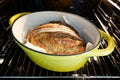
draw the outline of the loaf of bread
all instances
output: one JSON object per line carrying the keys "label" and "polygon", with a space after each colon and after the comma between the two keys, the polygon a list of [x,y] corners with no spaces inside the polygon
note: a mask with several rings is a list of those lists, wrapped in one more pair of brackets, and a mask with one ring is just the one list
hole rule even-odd
{"label": "loaf of bread", "polygon": [[85,43],[84,41],[76,31],[73,27],[67,24],[64,24],[60,22],[54,21],[55,22],[51,22],[44,24],[41,25],[36,27],[30,31],[29,32],[27,36],[26,42],[27,41],[34,45],[35,46],[37,46],[41,48],[45,49],[48,54],[52,54],[65,55],[74,54],[78,54],[85,51]]}

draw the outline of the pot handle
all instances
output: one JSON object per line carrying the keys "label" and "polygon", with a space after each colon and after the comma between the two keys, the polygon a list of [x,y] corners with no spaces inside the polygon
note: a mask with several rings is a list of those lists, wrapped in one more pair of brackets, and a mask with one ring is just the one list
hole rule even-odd
{"label": "pot handle", "polygon": [[106,56],[112,53],[115,47],[115,44],[113,38],[109,35],[104,32],[105,31],[99,30],[102,37],[106,40],[108,44],[106,48],[104,49],[99,49],[97,48],[92,50],[92,52],[91,50],[89,54],[86,55],[90,57],[95,56]]}
{"label": "pot handle", "polygon": [[24,15],[30,14],[30,12],[20,12],[22,13],[18,13],[12,16],[9,20],[9,23],[11,27],[15,21],[19,18]]}

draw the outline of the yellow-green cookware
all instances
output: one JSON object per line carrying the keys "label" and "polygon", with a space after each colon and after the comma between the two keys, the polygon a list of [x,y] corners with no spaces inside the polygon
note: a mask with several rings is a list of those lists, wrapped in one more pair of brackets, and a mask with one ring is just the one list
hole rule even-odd
{"label": "yellow-green cookware", "polygon": [[[84,67],[85,63],[87,62],[88,58],[96,56],[105,56],[111,54],[115,47],[115,44],[111,36],[107,34],[101,30],[99,30],[96,26],[86,19],[80,16],[73,14],[64,12],[52,11],[40,11],[42,12],[37,12],[31,13],[27,12],[19,13],[15,15],[10,18],[9,22],[12,27],[12,32],[15,42],[22,48],[32,61],[41,67],[42,67],[49,70],[60,72],[65,72],[74,71],[83,67]],[[64,22],[63,16],[65,16],[70,24],[72,26],[73,26],[85,41],[87,43],[89,42],[93,44],[93,46],[88,50],[82,53],[75,54],[71,55],[60,55],[44,53],[34,49],[33,50],[30,46],[26,46],[24,43],[25,38],[28,31],[41,24],[43,24],[52,21],[59,21]],[[104,49],[98,49],[100,44],[100,42],[102,38],[106,39],[108,46]]]}

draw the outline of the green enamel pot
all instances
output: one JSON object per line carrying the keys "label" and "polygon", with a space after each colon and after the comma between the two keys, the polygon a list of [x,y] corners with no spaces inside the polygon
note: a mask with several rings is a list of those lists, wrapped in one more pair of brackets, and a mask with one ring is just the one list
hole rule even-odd
{"label": "green enamel pot", "polygon": [[[12,33],[15,41],[18,45],[18,46],[22,48],[23,50],[28,56],[32,61],[41,67],[52,71],[62,72],[66,72],[73,71],[77,70],[83,67],[85,67],[84,66],[88,60],[88,58],[96,56],[106,56],[110,54],[111,54],[115,47],[115,44],[111,36],[107,34],[103,31],[97,28],[96,26],[86,19],[80,16],[70,13],[65,12],[51,11],[40,11],[42,12],[37,12],[31,13],[27,12],[19,13],[15,15],[10,18],[9,22],[12,27]],[[75,54],[69,55],[62,55],[52,54],[44,53],[34,49],[29,46],[26,46],[24,43],[25,37],[28,31],[41,24],[43,24],[52,21],[59,21],[64,22],[64,20],[62,16],[66,16],[66,17],[69,22],[71,26],[73,26],[85,41],[87,43],[89,42],[93,44],[93,46],[89,49],[82,53]],[[108,44],[106,48],[102,49],[97,49],[99,48],[101,39],[105,38]]]}

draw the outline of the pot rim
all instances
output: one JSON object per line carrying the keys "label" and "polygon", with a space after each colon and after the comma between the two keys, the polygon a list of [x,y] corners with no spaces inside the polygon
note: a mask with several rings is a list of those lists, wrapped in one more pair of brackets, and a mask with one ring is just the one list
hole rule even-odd
{"label": "pot rim", "polygon": [[[80,17],[88,22],[93,25],[93,26],[97,31],[100,37],[99,38],[98,44],[97,42],[96,45],[92,48],[91,49],[80,53],[74,54],[64,55],[52,54],[46,53],[39,51],[33,49],[25,45],[18,40],[16,38],[13,33],[12,28],[13,30],[13,26],[11,29],[12,35],[15,41],[25,48],[26,48],[34,52],[41,54],[53,56],[74,56],[86,53],[93,50],[94,49],[99,45],[101,37],[100,32],[96,26],[96,25],[91,22],[85,18],[81,16]],[[73,15],[73,13],[64,12],[58,11],[40,11],[43,12],[54,12],[65,13],[72,14]],[[13,22],[12,27],[13,25],[18,19],[27,15],[29,15],[30,14],[26,14],[26,15],[24,15],[18,18]],[[37,13],[38,12],[33,12],[33,13]],[[77,14],[74,14],[74,16],[75,15]],[[79,16],[79,15],[78,14],[78,16]],[[31,13],[31,14],[32,14],[32,13]]]}

